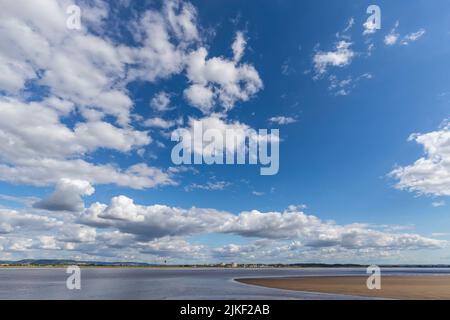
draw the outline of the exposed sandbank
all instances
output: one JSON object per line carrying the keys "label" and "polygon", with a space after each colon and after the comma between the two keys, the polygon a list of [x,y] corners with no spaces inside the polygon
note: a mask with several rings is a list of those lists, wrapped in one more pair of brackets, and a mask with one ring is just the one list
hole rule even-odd
{"label": "exposed sandbank", "polygon": [[432,275],[434,276],[381,276],[381,290],[369,290],[366,285],[367,277],[355,276],[336,276],[281,278],[246,278],[235,280],[242,283],[274,288],[301,291],[351,295],[358,296],[400,299],[450,299],[450,276]]}

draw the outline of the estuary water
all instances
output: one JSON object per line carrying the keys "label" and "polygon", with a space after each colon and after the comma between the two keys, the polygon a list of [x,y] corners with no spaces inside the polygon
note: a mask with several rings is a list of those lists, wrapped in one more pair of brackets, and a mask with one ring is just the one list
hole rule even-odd
{"label": "estuary water", "polygon": [[[1,268],[0,273],[0,299],[180,299],[223,299],[227,300],[240,299],[357,299],[357,297],[342,295],[301,292],[268,288],[242,284],[233,280],[237,278],[260,277],[324,276],[350,275],[363,275],[368,276],[364,268],[305,268],[261,269],[237,268],[233,269],[207,268],[81,268],[81,290],[67,290],[66,282],[68,275],[65,268]],[[427,275],[450,274],[450,269],[442,268],[391,268],[382,270],[382,275]]]}

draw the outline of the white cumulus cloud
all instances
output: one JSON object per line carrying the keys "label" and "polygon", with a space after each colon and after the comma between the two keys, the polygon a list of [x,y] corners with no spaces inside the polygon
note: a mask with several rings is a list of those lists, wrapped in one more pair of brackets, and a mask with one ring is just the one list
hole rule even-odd
{"label": "white cumulus cloud", "polygon": [[79,212],[84,209],[84,203],[81,197],[84,196],[89,196],[93,194],[95,190],[88,181],[79,180],[61,179],[57,184],[55,190],[49,197],[34,204],[35,208],[43,209],[51,211],[68,211]]}
{"label": "white cumulus cloud", "polygon": [[450,125],[447,123],[439,130],[421,134],[420,133],[411,135],[409,140],[414,141],[421,145],[424,149],[425,155],[417,160],[412,164],[394,169],[390,174],[393,177],[398,180],[396,188],[403,189],[422,194],[441,196],[446,196],[450,195]]}
{"label": "white cumulus cloud", "polygon": [[350,64],[355,54],[351,48],[352,43],[344,40],[337,42],[334,51],[320,51],[315,54],[313,58],[314,67],[317,74],[322,74],[326,72],[328,67],[332,66],[335,67],[342,67],[346,66]]}

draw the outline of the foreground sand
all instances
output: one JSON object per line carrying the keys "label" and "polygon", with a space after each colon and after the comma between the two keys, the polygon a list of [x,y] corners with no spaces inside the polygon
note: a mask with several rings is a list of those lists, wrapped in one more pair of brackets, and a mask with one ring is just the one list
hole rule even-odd
{"label": "foreground sand", "polygon": [[273,288],[313,292],[343,294],[358,296],[387,298],[402,299],[450,299],[450,276],[383,276],[381,282],[381,290],[371,290],[367,289],[366,284],[367,277],[353,276],[333,276],[331,277],[307,277],[285,278],[259,278],[237,279],[236,280],[243,283]]}

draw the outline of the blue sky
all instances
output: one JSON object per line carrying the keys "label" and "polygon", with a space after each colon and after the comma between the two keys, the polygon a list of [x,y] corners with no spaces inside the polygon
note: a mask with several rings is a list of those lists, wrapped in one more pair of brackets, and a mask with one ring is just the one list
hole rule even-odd
{"label": "blue sky", "polygon": [[[253,2],[231,1],[153,1],[131,2],[75,1],[81,10],[80,30],[67,28],[69,1],[50,0],[45,5],[25,1],[5,1],[0,16],[0,61],[3,69],[0,79],[0,260],[49,257],[54,258],[187,262],[243,261],[292,262],[450,263],[448,201],[450,193],[450,136],[448,123],[450,52],[450,4],[444,1],[377,1],[260,1],[256,7]],[[271,176],[261,176],[257,165],[174,165],[171,159],[171,132],[177,128],[189,129],[193,120],[226,128],[280,129],[279,173]],[[371,29],[365,25],[368,5],[377,4],[381,11],[381,29]]]}

